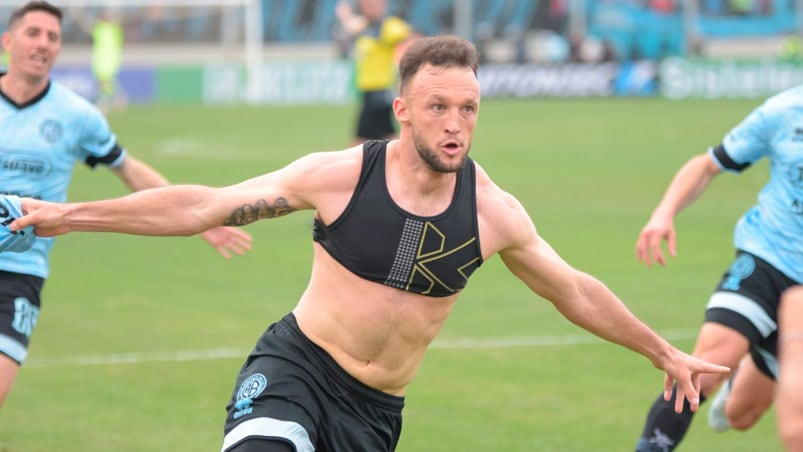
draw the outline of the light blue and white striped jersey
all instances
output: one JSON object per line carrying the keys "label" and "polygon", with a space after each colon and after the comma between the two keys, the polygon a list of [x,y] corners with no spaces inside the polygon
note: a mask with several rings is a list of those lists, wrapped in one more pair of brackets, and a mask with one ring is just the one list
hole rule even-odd
{"label": "light blue and white striped jersey", "polygon": [[[76,162],[81,161],[93,168],[99,163],[115,167],[124,160],[124,151],[119,147],[106,119],[97,107],[59,83],[51,81],[49,87],[40,95],[23,105],[17,105],[0,91],[0,193],[41,199],[56,202],[66,202],[67,191]],[[53,238],[39,238],[30,250],[20,253],[4,253],[0,255],[0,270],[31,275],[46,278],[49,273],[48,256],[53,244]]]}
{"label": "light blue and white striped jersey", "polygon": [[721,146],[708,151],[723,170],[738,172],[764,157],[769,158],[770,172],[769,180],[759,193],[757,202],[737,222],[734,233],[734,246],[760,257],[797,282],[803,283],[803,84],[782,92],[768,99],[754,110],[725,136]]}

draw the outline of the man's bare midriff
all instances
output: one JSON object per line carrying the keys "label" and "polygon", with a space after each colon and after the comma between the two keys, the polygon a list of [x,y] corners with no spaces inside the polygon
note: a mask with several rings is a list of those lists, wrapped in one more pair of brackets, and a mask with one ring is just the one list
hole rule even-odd
{"label": "man's bare midriff", "polygon": [[312,270],[309,284],[294,311],[299,326],[307,337],[327,352],[348,373],[363,383],[378,390],[398,396],[404,395],[407,385],[415,377],[428,346],[441,329],[457,298],[457,294],[447,297],[430,297],[407,292],[360,278],[340,265],[319,245],[315,243]]}

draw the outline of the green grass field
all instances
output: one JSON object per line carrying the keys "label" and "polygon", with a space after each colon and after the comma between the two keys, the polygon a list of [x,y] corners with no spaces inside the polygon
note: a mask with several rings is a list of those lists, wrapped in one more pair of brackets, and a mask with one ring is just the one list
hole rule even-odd
{"label": "green grass field", "polygon": [[[291,309],[306,284],[311,256],[311,212],[248,225],[256,244],[252,253],[226,262],[198,238],[152,238],[105,234],[75,234],[59,238],[52,254],[52,274],[43,292],[44,306],[25,365],[0,415],[0,452],[76,451],[219,451],[225,407],[242,360],[266,326]],[[647,269],[634,258],[635,238],[677,168],[688,158],[714,144],[759,101],[755,100],[673,101],[654,99],[584,100],[485,100],[471,153],[502,187],[517,196],[527,207],[540,232],[570,263],[602,279],[646,322],[684,350],[691,350],[708,296],[732,258],[731,233],[735,220],[752,202],[767,176],[762,164],[742,175],[719,177],[700,200],[677,219],[679,255],[668,267]],[[494,258],[476,272],[408,392],[400,451],[631,451],[651,402],[662,389],[663,375],[638,354],[596,339],[562,318],[547,301],[534,296]],[[157,167],[174,182],[225,185],[278,168],[306,152],[346,147],[352,125],[353,107],[219,107],[136,106],[109,117],[113,127],[129,151]],[[704,405],[680,451],[780,451],[772,411],[751,432],[716,434],[708,430]],[[85,200],[123,195],[126,191],[111,174],[77,167],[70,199]]]}

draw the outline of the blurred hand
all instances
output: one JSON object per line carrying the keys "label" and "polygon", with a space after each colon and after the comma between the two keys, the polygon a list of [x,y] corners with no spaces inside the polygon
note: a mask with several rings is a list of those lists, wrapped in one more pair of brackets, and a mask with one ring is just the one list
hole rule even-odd
{"label": "blurred hand", "polygon": [[252,237],[248,232],[236,227],[221,226],[212,228],[200,234],[202,238],[220,254],[227,259],[231,258],[231,253],[239,255],[243,255],[252,248]]}
{"label": "blurred hand", "polygon": [[671,218],[664,218],[660,216],[653,215],[642,230],[636,244],[636,252],[638,260],[642,261],[650,268],[655,261],[661,265],[666,265],[667,261],[662,251],[662,241],[666,241],[669,255],[676,258],[676,234],[674,224]]}
{"label": "blurred hand", "polygon": [[335,11],[335,15],[340,21],[345,22],[352,18],[354,14],[350,3],[345,0],[341,0],[336,4]]}
{"label": "blurred hand", "polygon": [[368,25],[368,20],[363,16],[354,12],[349,1],[341,0],[336,4],[335,11],[335,15],[345,31],[351,35],[355,35],[361,33]]}

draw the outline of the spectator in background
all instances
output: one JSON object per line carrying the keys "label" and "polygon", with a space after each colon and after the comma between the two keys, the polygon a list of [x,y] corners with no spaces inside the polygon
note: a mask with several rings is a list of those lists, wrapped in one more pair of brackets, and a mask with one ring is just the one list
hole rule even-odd
{"label": "spectator in background", "polygon": [[597,63],[607,61],[612,61],[615,57],[614,51],[609,41],[605,41],[594,37],[590,37],[579,35],[573,35],[569,44],[569,60],[573,62],[592,63]]}
{"label": "spectator in background", "polygon": [[356,87],[361,97],[361,105],[353,143],[358,144],[369,139],[389,138],[397,134],[392,112],[392,104],[395,96],[396,66],[399,49],[413,34],[411,26],[398,17],[387,16],[387,0],[358,0],[359,14],[355,14],[349,2],[344,0],[336,5],[336,16],[342,28],[353,43],[353,56],[355,63]]}

